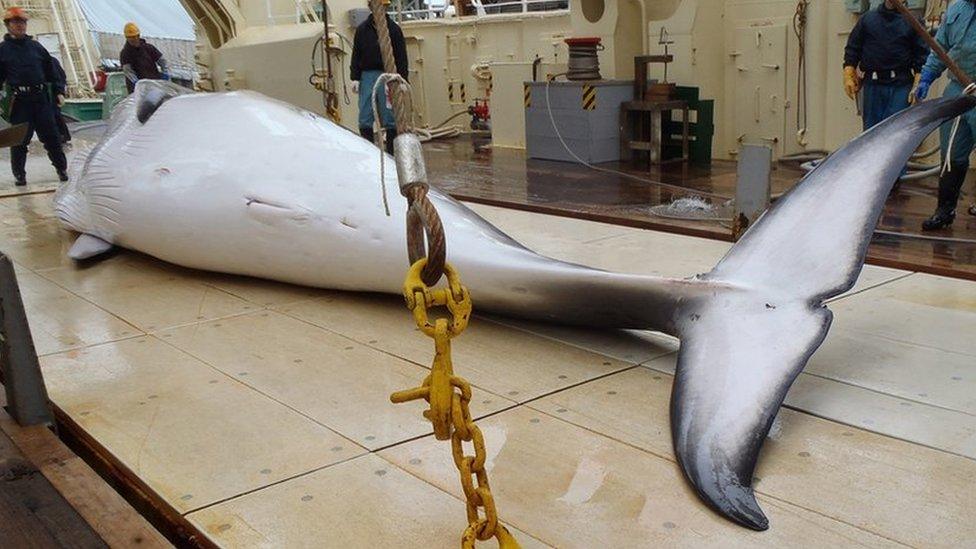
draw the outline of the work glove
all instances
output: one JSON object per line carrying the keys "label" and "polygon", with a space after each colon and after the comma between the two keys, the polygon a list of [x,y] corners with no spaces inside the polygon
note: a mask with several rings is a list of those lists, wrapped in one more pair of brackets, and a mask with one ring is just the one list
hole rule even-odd
{"label": "work glove", "polygon": [[908,97],[908,101],[911,106],[921,100],[916,100],[916,95],[921,77],[921,73],[915,73],[914,78],[913,85]]}
{"label": "work glove", "polygon": [[360,82],[358,81],[353,80],[351,84],[352,92],[358,95],[360,87]]}
{"label": "work glove", "polygon": [[844,86],[845,92],[850,99],[855,100],[857,94],[861,87],[861,81],[856,71],[856,67],[848,65],[844,67]]}
{"label": "work glove", "polygon": [[161,75],[161,79],[165,81],[170,81],[171,79],[171,75],[167,73],[162,73]]}
{"label": "work glove", "polygon": [[911,102],[913,102],[924,100],[927,96],[931,85],[939,75],[929,70],[923,70],[918,78],[918,81],[913,92],[910,97]]}
{"label": "work glove", "polygon": [[60,107],[64,106],[65,102],[65,96],[62,94],[58,94],[56,97],[56,103],[58,107]]}

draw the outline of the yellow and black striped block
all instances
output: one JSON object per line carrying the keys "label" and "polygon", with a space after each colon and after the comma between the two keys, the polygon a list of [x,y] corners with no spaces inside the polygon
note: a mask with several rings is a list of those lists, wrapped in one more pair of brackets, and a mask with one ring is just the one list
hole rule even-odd
{"label": "yellow and black striped block", "polygon": [[596,110],[596,87],[589,85],[584,85],[582,95],[582,106],[583,110]]}
{"label": "yellow and black striped block", "polygon": [[525,108],[531,107],[531,87],[528,85],[524,85],[524,104]]}
{"label": "yellow and black striped block", "polygon": [[460,98],[462,103],[466,103],[466,98],[465,83],[462,82],[460,85]]}
{"label": "yellow and black striped block", "polygon": [[454,89],[453,82],[448,82],[448,87],[449,101],[452,102],[454,101]]}

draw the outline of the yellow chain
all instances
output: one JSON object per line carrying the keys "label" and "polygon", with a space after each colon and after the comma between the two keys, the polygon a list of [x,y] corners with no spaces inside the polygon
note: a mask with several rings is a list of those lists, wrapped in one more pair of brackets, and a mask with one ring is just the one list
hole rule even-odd
{"label": "yellow chain", "polygon": [[[504,526],[499,523],[485,465],[487,455],[482,432],[473,420],[469,408],[472,393],[470,384],[461,377],[454,375],[451,357],[451,339],[461,334],[467,326],[472,310],[470,295],[461,282],[457,271],[449,264],[445,264],[444,272],[448,282],[448,288],[430,289],[420,278],[427,259],[421,259],[410,267],[404,283],[404,295],[407,306],[413,313],[417,325],[424,334],[435,340],[435,355],[431,371],[420,387],[394,393],[390,400],[396,404],[425,398],[430,406],[422,415],[432,422],[435,436],[438,440],[451,440],[453,459],[458,470],[466,501],[467,516],[469,524],[462,536],[462,549],[474,549],[476,540],[485,541],[495,537],[500,549],[520,549],[520,545]],[[427,312],[430,307],[446,307],[451,319],[437,318],[432,324]],[[464,455],[464,442],[472,443],[474,456]],[[484,518],[478,511],[483,508]]]}

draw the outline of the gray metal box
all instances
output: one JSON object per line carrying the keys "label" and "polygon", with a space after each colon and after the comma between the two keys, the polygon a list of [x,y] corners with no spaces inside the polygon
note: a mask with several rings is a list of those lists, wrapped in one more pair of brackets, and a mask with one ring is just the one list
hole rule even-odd
{"label": "gray metal box", "polygon": [[371,16],[371,11],[367,8],[353,8],[347,12],[349,23],[352,28],[356,28]]}
{"label": "gray metal box", "polygon": [[619,131],[619,111],[621,103],[633,100],[633,82],[616,80],[552,82],[549,86],[548,98],[551,104],[552,118],[548,115],[546,82],[525,82],[525,116],[526,148],[529,158],[568,161],[577,161],[564,147],[553,128],[553,120],[566,144],[580,159],[592,163],[620,160]]}

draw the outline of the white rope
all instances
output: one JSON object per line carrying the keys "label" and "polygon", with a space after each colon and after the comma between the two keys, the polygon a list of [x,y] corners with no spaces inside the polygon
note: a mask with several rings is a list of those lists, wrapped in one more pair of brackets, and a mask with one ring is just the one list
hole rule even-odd
{"label": "white rope", "polygon": [[385,135],[380,116],[380,112],[379,105],[377,101],[377,91],[381,86],[385,86],[389,81],[398,82],[400,89],[400,93],[405,93],[407,98],[410,99],[410,110],[413,111],[412,106],[412,98],[410,85],[402,76],[397,73],[382,73],[377,79],[373,86],[371,93],[371,104],[373,112],[374,143],[378,146],[380,155],[381,181],[383,204],[387,218],[391,215],[389,207],[387,192],[385,181]]}
{"label": "white rope", "polygon": [[[946,148],[946,153],[942,170],[940,175],[951,172],[951,167],[952,149],[958,129],[962,115],[955,117],[949,141]],[[963,91],[961,95],[970,95],[976,92],[976,83],[970,83]]]}
{"label": "white rope", "polygon": [[640,182],[659,186],[683,192],[692,195],[702,195],[717,198],[724,200],[730,200],[730,197],[704,191],[698,191],[694,189],[652,180],[637,176],[621,171],[597,166],[586,161],[579,157],[567,144],[557,126],[555,118],[552,111],[550,97],[550,84],[556,77],[565,76],[566,73],[559,73],[546,80],[545,88],[546,108],[552,128],[563,148],[580,164],[593,170],[622,177]]}

